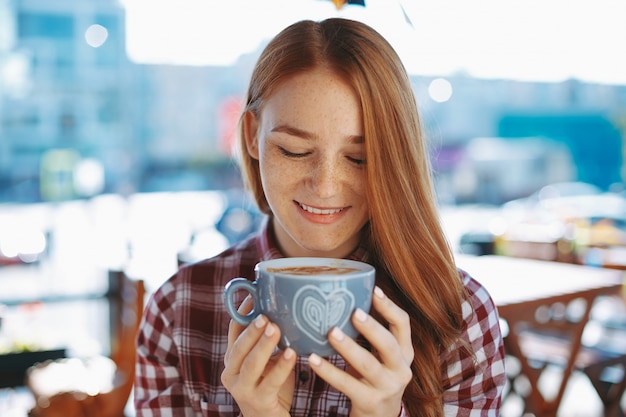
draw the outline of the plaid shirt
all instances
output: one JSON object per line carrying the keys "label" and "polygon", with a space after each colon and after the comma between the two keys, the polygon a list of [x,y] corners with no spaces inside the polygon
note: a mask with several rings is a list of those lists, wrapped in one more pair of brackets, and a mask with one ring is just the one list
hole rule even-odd
{"label": "plaid shirt", "polygon": [[[236,403],[220,381],[227,344],[228,327],[230,319],[223,304],[222,295],[225,284],[234,277],[254,278],[254,267],[259,261],[282,257],[266,226],[259,234],[240,243],[211,259],[183,267],[153,294],[148,302],[137,339],[138,343],[134,399],[137,417],[193,416],[198,417],[238,416],[239,411]],[[470,295],[463,305],[464,320],[463,339],[473,348],[474,358],[463,354],[464,350],[452,346],[440,355],[443,388],[445,416],[497,416],[505,381],[502,338],[496,309],[490,297],[482,286],[460,270],[464,284]],[[296,380],[291,415],[316,417],[329,416],[349,416],[350,400],[315,375],[308,365],[305,357],[298,357],[295,369]],[[349,258],[366,262],[367,252],[360,247]],[[345,370],[346,364],[339,355],[328,358],[337,367]]]}

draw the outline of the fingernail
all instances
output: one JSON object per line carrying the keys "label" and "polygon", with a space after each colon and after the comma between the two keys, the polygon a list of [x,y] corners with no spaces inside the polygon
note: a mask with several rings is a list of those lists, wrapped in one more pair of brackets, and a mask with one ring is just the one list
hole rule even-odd
{"label": "fingernail", "polygon": [[273,335],[275,333],[275,329],[273,325],[272,326],[271,324],[266,327],[264,334],[269,337]]}
{"label": "fingernail", "polygon": [[361,322],[365,322],[367,318],[367,315],[362,309],[358,308],[355,311],[354,316],[357,321]]}
{"label": "fingernail", "polygon": [[383,299],[385,296],[385,295],[381,288],[377,286],[374,289],[374,293],[379,299]]}
{"label": "fingernail", "polygon": [[292,358],[295,354],[295,351],[291,348],[286,348],[283,355],[284,359],[288,360]]}
{"label": "fingernail", "polygon": [[337,327],[336,327],[331,330],[330,334],[335,340],[340,342],[344,340],[345,336],[345,334]]}
{"label": "fingernail", "polygon": [[254,320],[254,324],[256,328],[260,329],[264,327],[267,323],[265,316],[261,315],[260,315]]}
{"label": "fingernail", "polygon": [[312,353],[309,357],[309,363],[313,366],[317,366],[321,365],[322,362],[321,357],[314,353]]}

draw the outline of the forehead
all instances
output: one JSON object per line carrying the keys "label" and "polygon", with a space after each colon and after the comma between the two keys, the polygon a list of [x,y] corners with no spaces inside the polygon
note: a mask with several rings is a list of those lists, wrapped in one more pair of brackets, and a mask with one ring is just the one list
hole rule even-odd
{"label": "forehead", "polygon": [[360,99],[350,84],[336,72],[326,68],[318,68],[291,75],[283,79],[276,85],[265,99],[260,111],[267,110],[271,113],[280,112],[281,114],[302,116],[306,114],[314,114],[320,117],[328,117],[333,115],[334,113],[360,117],[361,110]]}

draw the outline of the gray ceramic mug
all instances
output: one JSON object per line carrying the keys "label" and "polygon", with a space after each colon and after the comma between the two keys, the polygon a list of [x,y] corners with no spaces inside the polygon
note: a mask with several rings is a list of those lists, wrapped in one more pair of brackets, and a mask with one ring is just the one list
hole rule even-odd
{"label": "gray ceramic mug", "polygon": [[[245,278],[235,278],[227,283],[224,290],[224,300],[228,314],[239,324],[248,325],[257,315],[264,314],[281,329],[280,348],[292,347],[299,356],[315,353],[321,356],[327,356],[337,353],[328,342],[327,334],[333,327],[337,327],[350,337],[355,338],[358,334],[351,321],[351,316],[355,309],[359,308],[369,313],[375,280],[375,269],[371,265],[357,261],[329,258],[281,258],[258,263],[255,268],[255,281],[252,282]],[[233,296],[238,289],[249,292],[254,302],[253,310],[247,315],[241,315],[233,301]]]}

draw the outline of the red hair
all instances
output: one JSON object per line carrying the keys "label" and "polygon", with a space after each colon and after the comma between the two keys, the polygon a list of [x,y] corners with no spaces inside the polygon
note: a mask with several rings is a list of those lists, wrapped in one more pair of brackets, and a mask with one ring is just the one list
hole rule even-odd
{"label": "red hair", "polygon": [[[439,353],[457,340],[462,320],[463,287],[454,263],[453,256],[440,224],[431,174],[429,155],[411,83],[403,65],[390,44],[377,32],[363,23],[333,17],[321,22],[301,21],[286,28],[269,43],[259,58],[252,75],[247,94],[244,113],[250,112],[256,116],[277,85],[289,76],[323,66],[334,71],[352,87],[360,99],[363,116],[370,213],[367,242],[377,269],[377,282],[393,300],[401,305],[410,314],[415,355],[412,367],[414,376],[405,392],[404,401],[410,415],[437,417],[443,416],[441,376]],[[269,214],[269,208],[261,183],[258,162],[247,154],[245,139],[244,117],[240,126],[243,176],[261,211]]]}

